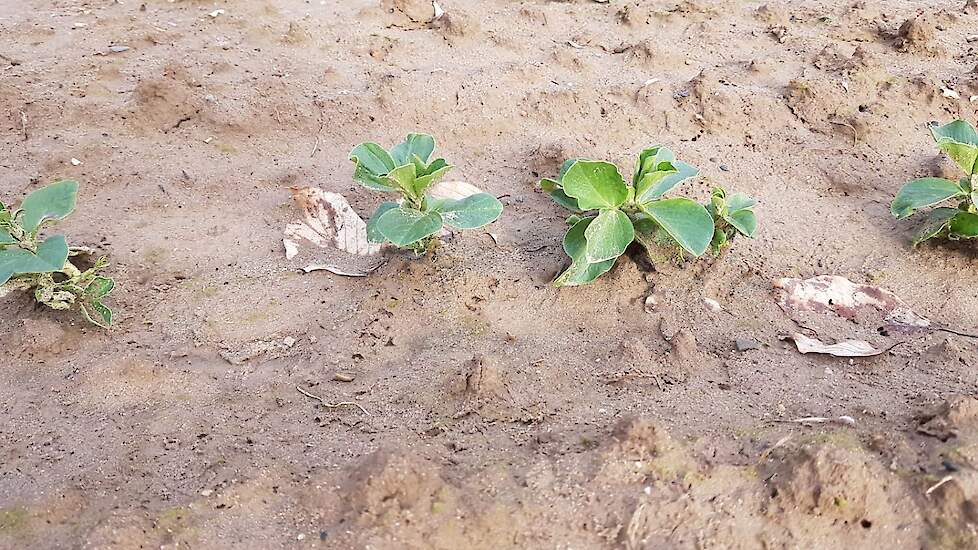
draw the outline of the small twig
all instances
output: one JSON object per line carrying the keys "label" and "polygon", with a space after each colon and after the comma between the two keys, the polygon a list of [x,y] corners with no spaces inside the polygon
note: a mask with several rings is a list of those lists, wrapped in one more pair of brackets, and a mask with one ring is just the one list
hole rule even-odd
{"label": "small twig", "polygon": [[847,122],[837,121],[833,120],[829,120],[830,123],[838,125],[845,126],[852,130],[853,134],[853,145],[854,147],[858,145],[858,132],[855,127],[851,124]]}
{"label": "small twig", "polygon": [[926,490],[925,495],[929,497],[931,493],[940,487],[953,479],[953,476],[949,475],[943,478],[937,483]]}
{"label": "small twig", "polygon": [[20,114],[23,137],[23,141],[28,141],[29,137],[27,127],[28,122],[27,115],[25,111],[20,111],[19,114]]}
{"label": "small twig", "polygon": [[311,153],[310,152],[310,157],[314,157],[318,150],[320,146],[321,140],[321,135],[325,128],[326,120],[324,109],[323,110],[321,106],[320,111],[320,127],[316,137],[315,143]]}
{"label": "small twig", "polygon": [[332,409],[347,407],[355,407],[368,416],[371,414],[365,410],[362,406],[354,402],[347,402],[329,403],[323,398],[310,393],[306,391],[299,386],[295,388],[301,393],[306,396],[319,401],[324,407]]}
{"label": "small twig", "polygon": [[841,416],[836,418],[820,417],[807,417],[790,420],[777,420],[777,422],[786,423],[812,424],[817,423],[836,423],[849,426],[855,426],[856,422],[855,419],[849,416]]}
{"label": "small twig", "polygon": [[793,436],[791,433],[779,439],[774,445],[773,445],[762,452],[759,458],[759,460],[763,461],[772,453],[777,449],[785,445],[791,440]]}

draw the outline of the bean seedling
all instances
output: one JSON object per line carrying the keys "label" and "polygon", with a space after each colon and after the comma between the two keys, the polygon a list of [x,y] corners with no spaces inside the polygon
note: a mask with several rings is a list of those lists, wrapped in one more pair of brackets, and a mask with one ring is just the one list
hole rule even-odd
{"label": "bean seedling", "polygon": [[728,196],[725,190],[721,187],[715,187],[712,192],[711,200],[706,206],[714,221],[715,229],[711,245],[711,249],[716,256],[731,245],[733,240],[738,234],[752,239],[757,227],[756,215],[752,209],[757,201],[742,193],[735,193]]}
{"label": "bean seedling", "polygon": [[399,193],[402,199],[398,202],[388,201],[381,204],[367,223],[367,240],[378,243],[390,242],[401,248],[408,248],[420,255],[435,248],[439,242],[437,235],[445,224],[458,229],[471,229],[485,226],[498,218],[502,211],[502,204],[491,194],[477,193],[458,200],[436,197],[430,193],[431,188],[439,182],[452,167],[441,157],[428,162],[435,148],[435,140],[427,134],[408,134],[405,140],[389,151],[377,144],[369,142],[360,144],[351,152],[350,157],[355,164],[354,179],[364,186],[377,191]]}
{"label": "bean seedling", "polygon": [[31,193],[24,199],[19,208],[13,209],[0,201],[0,297],[13,290],[31,290],[36,301],[57,310],[67,310],[76,305],[83,316],[91,323],[107,328],[112,323],[112,312],[101,301],[114,287],[114,280],[97,274],[109,265],[106,258],[99,258],[91,268],[83,271],[73,264],[71,258],[88,253],[87,248],[69,247],[63,234],[40,238],[40,231],[49,224],[64,219],[75,209],[78,186],[77,182],[66,180],[46,186]]}
{"label": "bean seedling", "polygon": [[696,175],[697,169],[676,159],[672,151],[664,147],[654,146],[641,151],[631,184],[627,184],[616,166],[609,162],[578,159],[570,159],[563,164],[557,179],[543,179],[539,184],[556,202],[573,213],[567,220],[571,226],[564,238],[563,247],[573,263],[554,282],[554,286],[575,286],[589,283],[609,270],[634,240],[650,252],[657,247],[665,245],[699,257],[713,244],[718,254],[738,232],[750,236],[756,228],[756,219],[750,209],[754,201],[739,193],[728,198],[722,190],[715,190],[711,203],[706,207],[686,197],[666,198],[662,196],[683,181]]}
{"label": "bean seedling", "polygon": [[978,134],[971,124],[963,120],[957,120],[946,125],[931,127],[931,132],[939,149],[950,157],[966,174],[957,181],[935,177],[927,177],[913,180],[905,184],[897,194],[891,206],[891,214],[898,219],[904,219],[914,214],[918,209],[937,205],[946,201],[957,201],[956,207],[938,207],[929,212],[925,223],[912,240],[915,246],[926,240],[937,237],[953,240],[968,239],[978,237],[978,175],[976,171],[978,160]]}

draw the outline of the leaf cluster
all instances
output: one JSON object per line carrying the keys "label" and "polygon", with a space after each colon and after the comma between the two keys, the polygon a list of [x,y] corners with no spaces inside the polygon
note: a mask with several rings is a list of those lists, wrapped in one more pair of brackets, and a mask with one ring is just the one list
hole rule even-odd
{"label": "leaf cluster", "polygon": [[564,237],[563,248],[572,261],[571,266],[554,281],[555,286],[575,286],[589,283],[610,269],[632,242],[637,242],[648,250],[666,243],[694,256],[701,256],[712,246],[718,254],[738,232],[751,237],[756,229],[756,219],[751,209],[755,202],[741,193],[728,198],[722,189],[716,190],[710,203],[705,206],[685,197],[665,198],[665,194],[687,179],[697,175],[697,169],[676,159],[674,153],[665,147],[655,146],[643,150],[639,156],[631,183],[626,182],[616,166],[609,162],[570,158],[563,164],[557,179],[543,179],[539,184],[556,202],[574,213],[567,219],[571,227]]}
{"label": "leaf cluster", "polygon": [[978,139],[978,134],[971,124],[963,120],[957,120],[946,125],[931,127],[931,132],[939,149],[950,157],[966,174],[957,181],[935,177],[919,178],[906,183],[897,194],[891,205],[891,214],[898,219],[910,217],[919,209],[947,202],[957,203],[954,207],[942,206],[928,212],[926,221],[913,239],[914,246],[932,238],[944,238],[952,240],[978,238]]}
{"label": "leaf cluster", "polygon": [[87,320],[104,328],[112,323],[112,311],[102,303],[102,299],[114,288],[114,281],[97,273],[109,265],[105,258],[100,258],[91,269],[82,272],[69,259],[82,253],[83,249],[69,247],[63,234],[41,238],[41,231],[48,225],[66,218],[75,208],[78,186],[75,181],[63,180],[30,193],[17,209],[0,202],[0,295],[12,289],[31,290],[37,301],[54,309],[64,310],[77,306]]}
{"label": "leaf cluster", "polygon": [[430,191],[452,167],[442,157],[429,161],[435,149],[435,140],[429,135],[411,133],[405,140],[388,151],[376,143],[368,142],[358,145],[349,155],[355,165],[354,180],[373,190],[401,194],[401,200],[384,202],[376,210],[367,223],[367,236],[370,241],[378,243],[390,242],[401,248],[409,248],[420,254],[437,244],[437,234],[445,224],[458,229],[470,229],[484,226],[497,219],[502,211],[502,204],[493,196],[486,193],[478,193],[458,200],[433,197]]}

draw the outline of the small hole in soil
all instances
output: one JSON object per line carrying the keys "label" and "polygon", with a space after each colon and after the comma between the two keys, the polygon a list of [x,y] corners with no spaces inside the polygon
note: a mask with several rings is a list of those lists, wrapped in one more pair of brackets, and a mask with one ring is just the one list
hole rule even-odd
{"label": "small hole in soil", "polygon": [[871,521],[866,519],[862,519],[859,524],[865,529],[869,529],[873,526]]}

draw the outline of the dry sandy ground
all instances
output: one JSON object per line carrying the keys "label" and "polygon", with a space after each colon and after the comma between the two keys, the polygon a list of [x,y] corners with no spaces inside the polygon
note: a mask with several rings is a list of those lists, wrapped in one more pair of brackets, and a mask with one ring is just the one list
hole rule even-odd
{"label": "dry sandy ground", "polygon": [[[973,244],[908,246],[912,225],[889,217],[889,199],[911,177],[949,170],[926,133],[927,122],[975,117],[978,10],[959,0],[724,1],[688,0],[443,0],[447,17],[429,26],[425,3],[401,1],[0,0],[0,196],[9,202],[61,176],[82,182],[79,210],[62,228],[73,240],[112,255],[118,325],[107,333],[82,324],[77,316],[36,309],[25,295],[0,303],[0,548],[369,548],[373,549],[974,548],[978,545],[978,351],[974,340],[941,332],[916,335],[881,357],[853,360],[799,354],[783,337],[800,329],[772,298],[774,278],[835,274],[885,287],[937,322],[963,331],[978,331],[978,256]],[[628,256],[592,287],[554,290],[547,284],[562,265],[563,214],[534,185],[568,157],[609,158],[628,170],[639,149],[664,142],[703,174],[681,190],[702,199],[716,182],[759,198],[760,235],[721,256],[677,266]],[[365,280],[299,272],[282,255],[281,229],[296,216],[287,188],[308,183],[345,194],[360,212],[371,212],[381,198],[353,184],[347,151],[364,139],[391,144],[411,130],[433,133],[459,177],[501,197],[507,209],[496,224],[455,237],[431,259],[399,255]],[[870,337],[875,344],[894,343],[871,325],[814,319],[841,332],[826,337]],[[298,385],[329,401],[354,401],[364,408],[328,409],[295,390]],[[855,425],[790,423],[810,415],[855,418]],[[736,352],[734,338],[756,338],[761,349]],[[654,292],[660,305],[646,313],[645,298]]]}

